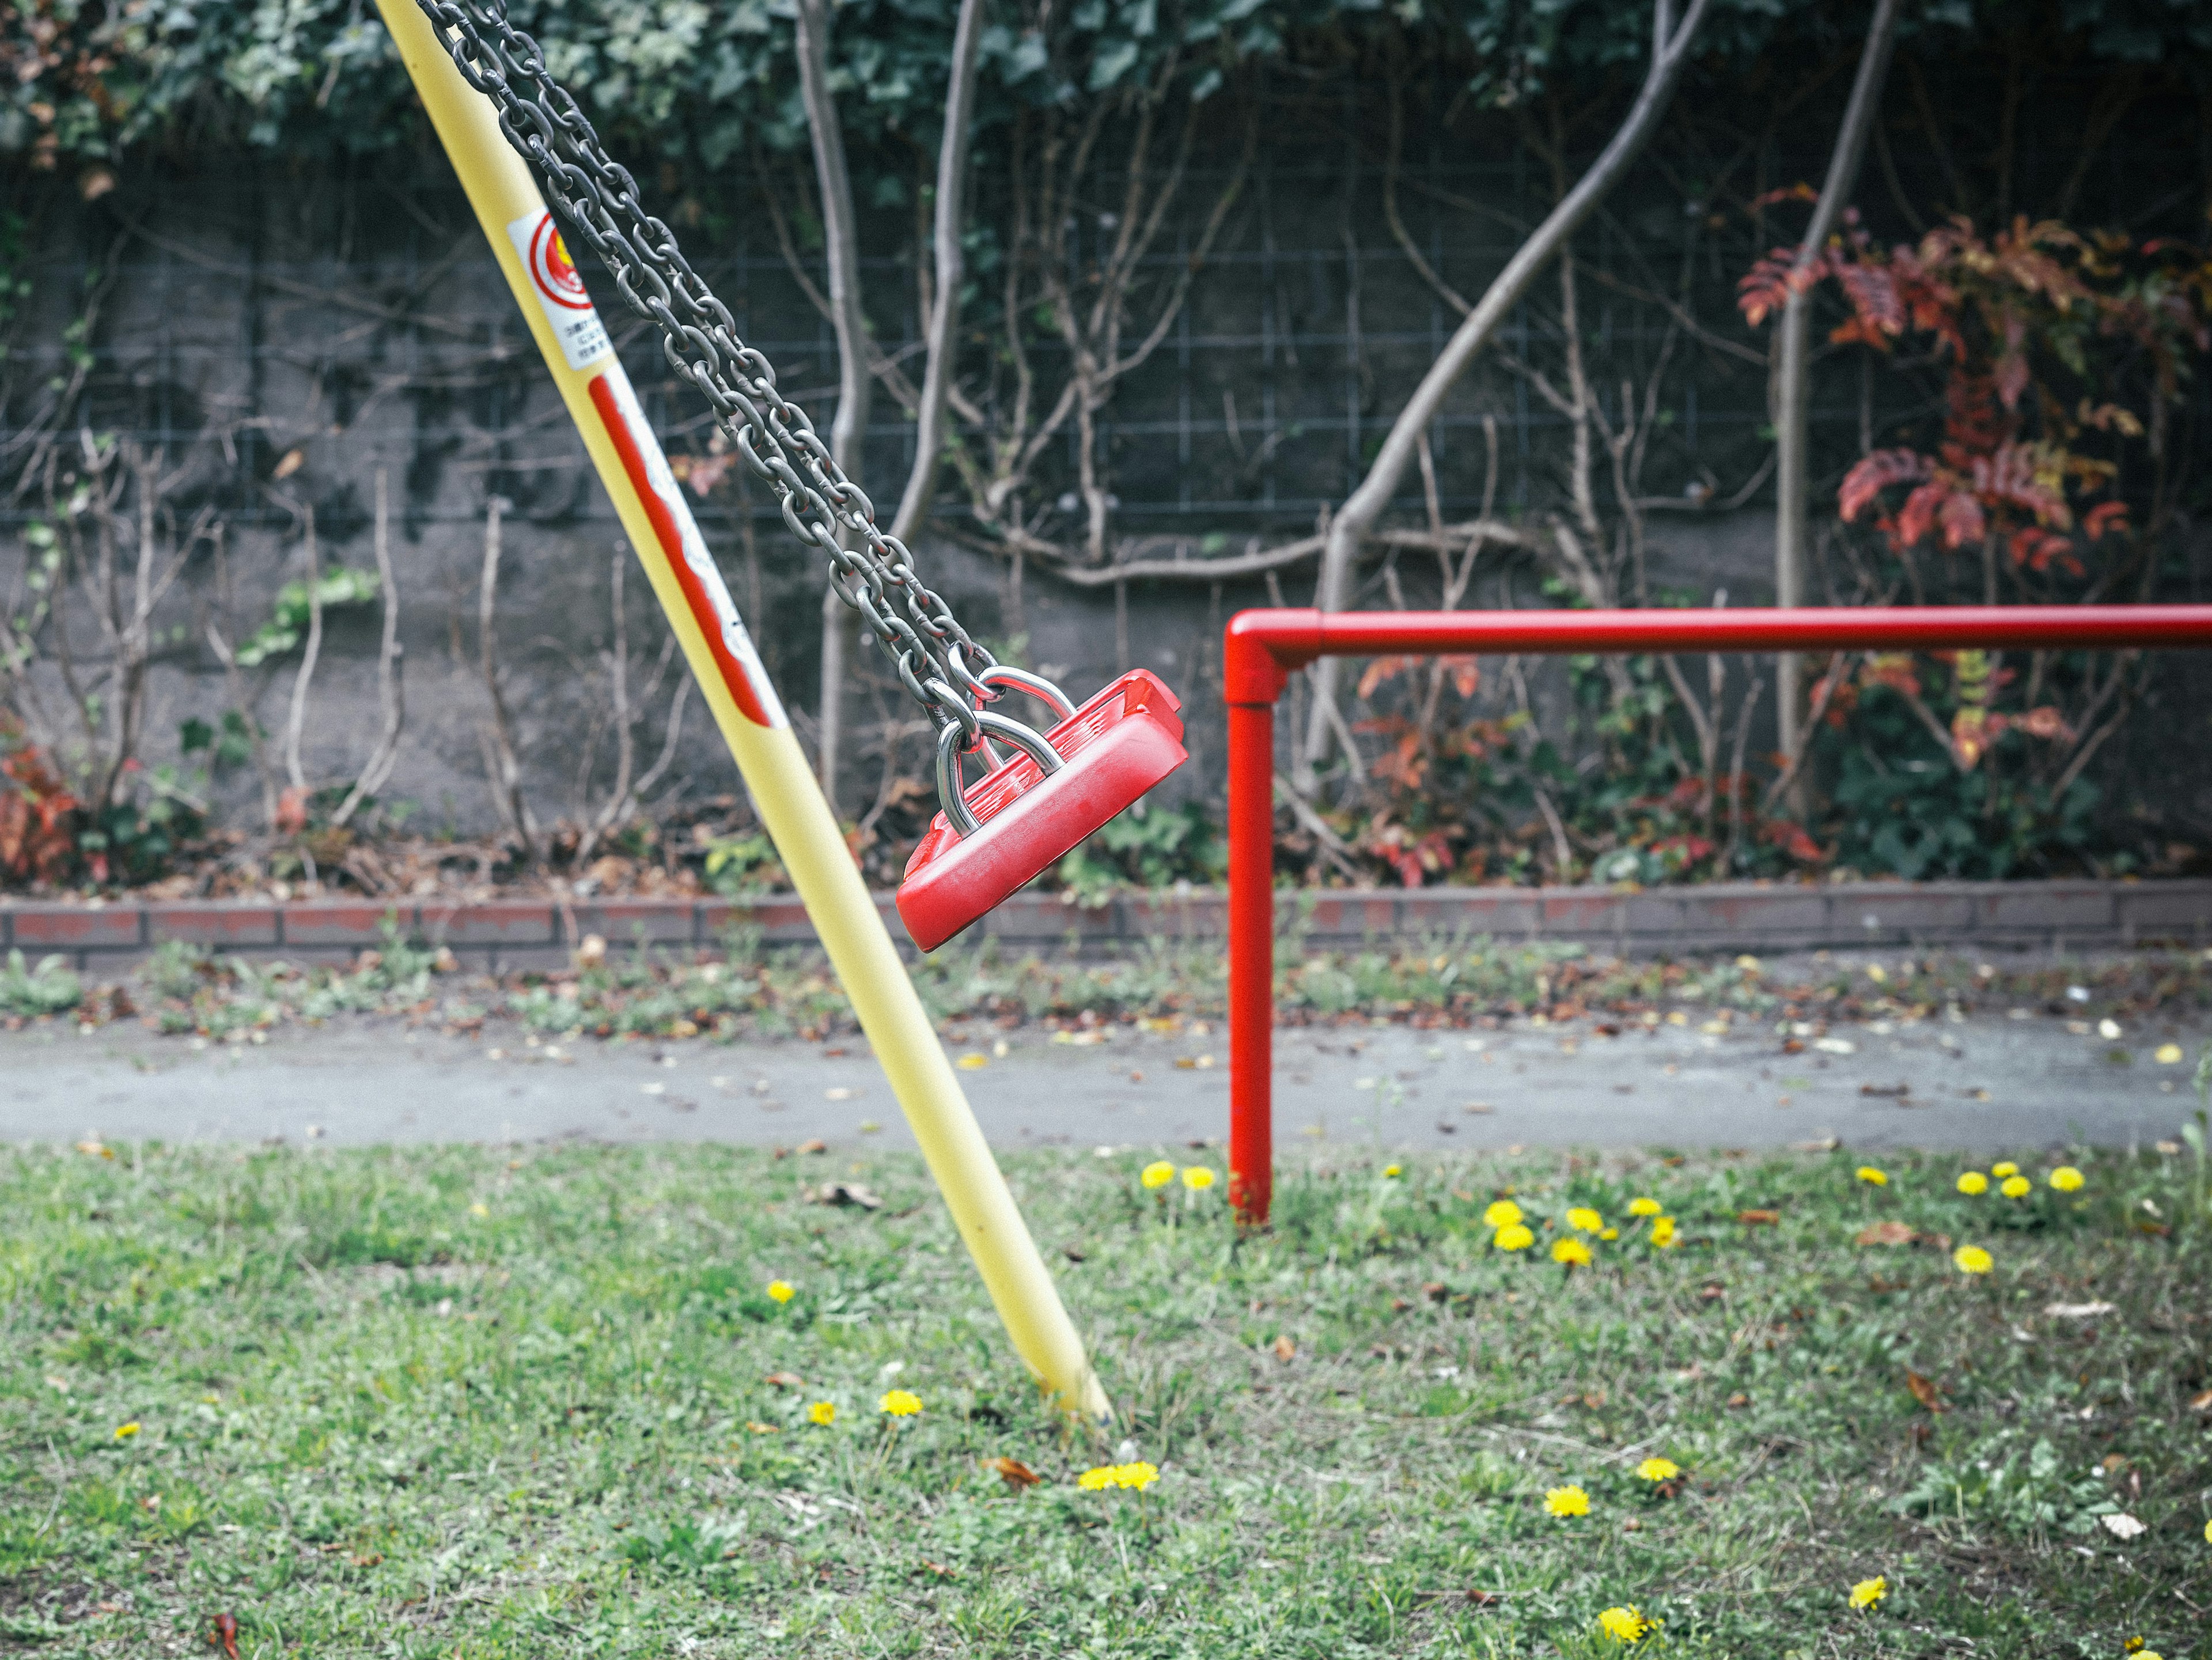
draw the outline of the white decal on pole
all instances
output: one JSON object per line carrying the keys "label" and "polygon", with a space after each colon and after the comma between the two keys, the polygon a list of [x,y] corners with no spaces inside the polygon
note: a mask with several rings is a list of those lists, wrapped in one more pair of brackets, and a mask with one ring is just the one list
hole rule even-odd
{"label": "white decal on pole", "polygon": [[580,370],[612,352],[610,339],[549,210],[542,209],[507,224],[507,232],[528,275],[531,289],[551,325],[568,368]]}

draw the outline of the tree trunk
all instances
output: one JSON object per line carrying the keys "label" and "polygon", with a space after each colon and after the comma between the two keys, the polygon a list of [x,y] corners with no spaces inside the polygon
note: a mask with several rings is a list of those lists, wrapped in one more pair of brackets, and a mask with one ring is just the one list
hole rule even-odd
{"label": "tree trunk", "polygon": [[[1772,387],[1772,417],[1777,435],[1776,600],[1784,608],[1806,604],[1809,536],[1808,435],[1811,301],[1808,286],[1790,292],[1779,320]],[[1887,72],[1899,7],[1898,0],[1877,0],[1850,99],[1837,137],[1826,179],[1796,256],[1794,271],[1802,278],[1820,258],[1854,187]],[[1784,654],[1777,660],[1778,733],[1784,755],[1796,757],[1807,736],[1801,717],[1801,662],[1796,655]]]}
{"label": "tree trunk", "polygon": [[[1359,548],[1384,511],[1447,395],[1540,273],[1624,173],[1650,137],[1672,99],[1708,0],[1692,0],[1679,27],[1673,23],[1674,0],[1655,0],[1652,56],[1645,80],[1625,121],[1590,168],[1515,254],[1460,325],[1397,418],[1366,476],[1331,521],[1323,555],[1316,604],[1324,611],[1342,610],[1349,601],[1352,571]],[[1340,673],[1339,660],[1329,657],[1314,666],[1314,701],[1297,782],[1303,794],[1313,789],[1313,766],[1327,754]]]}
{"label": "tree trunk", "polygon": [[910,544],[928,511],[945,445],[945,417],[955,364],[960,290],[965,278],[962,241],[978,43],[982,22],[982,0],[962,0],[957,23],[933,205],[934,305],[927,324],[926,363],[916,419],[915,456],[891,529],[894,538]]}
{"label": "tree trunk", "polygon": [[[796,40],[802,97],[808,120],[819,189],[832,324],[840,357],[840,393],[830,440],[832,457],[848,478],[860,483],[861,461],[873,385],[860,286],[856,219],[837,111],[828,86],[829,0],[798,0]],[[830,585],[823,594],[817,774],[834,812],[843,741],[843,709],[847,664],[857,639],[857,617]]]}

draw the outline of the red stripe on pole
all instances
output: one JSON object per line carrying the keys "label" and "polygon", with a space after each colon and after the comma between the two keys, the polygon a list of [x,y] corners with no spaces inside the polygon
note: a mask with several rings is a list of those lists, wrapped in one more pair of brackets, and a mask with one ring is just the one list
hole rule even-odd
{"label": "red stripe on pole", "polygon": [[588,391],[629,479],[651,522],[662,552],[738,710],[751,722],[764,728],[775,725],[744,664],[729,650],[721,618],[686,557],[681,532],[670,508],[653,484],[642,452],[607,374],[600,374],[589,381]]}

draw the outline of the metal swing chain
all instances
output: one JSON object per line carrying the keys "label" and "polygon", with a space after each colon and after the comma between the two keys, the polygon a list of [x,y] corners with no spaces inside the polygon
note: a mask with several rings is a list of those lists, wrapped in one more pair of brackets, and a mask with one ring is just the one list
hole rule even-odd
{"label": "metal swing chain", "polygon": [[[629,307],[658,326],[671,367],[706,397],[745,463],[774,489],[790,531],[830,556],[835,588],[868,622],[908,693],[922,704],[941,733],[957,726],[965,749],[981,738],[976,707],[1000,696],[984,679],[997,665],[915,574],[907,546],[877,526],[872,501],[839,467],[804,410],[781,396],[768,358],[738,339],[731,313],[688,263],[668,225],[642,210],[633,175],[609,156],[573,97],[550,76],[539,44],[508,22],[502,0],[416,0],[420,10],[439,28],[460,75],[493,103],[507,140],[538,172],[549,195],[608,267]],[[860,545],[845,548],[841,526]]]}

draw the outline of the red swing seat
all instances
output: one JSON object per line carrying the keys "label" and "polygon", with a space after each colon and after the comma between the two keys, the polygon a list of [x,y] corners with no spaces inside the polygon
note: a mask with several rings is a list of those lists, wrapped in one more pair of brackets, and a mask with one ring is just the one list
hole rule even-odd
{"label": "red swing seat", "polygon": [[919,948],[933,951],[990,911],[1159,782],[1187,759],[1178,699],[1156,675],[1141,668],[1122,675],[1044,735],[1066,764],[1048,777],[1028,755],[1016,753],[960,795],[981,826],[963,837],[940,811],[909,860],[896,900],[901,918]]}

